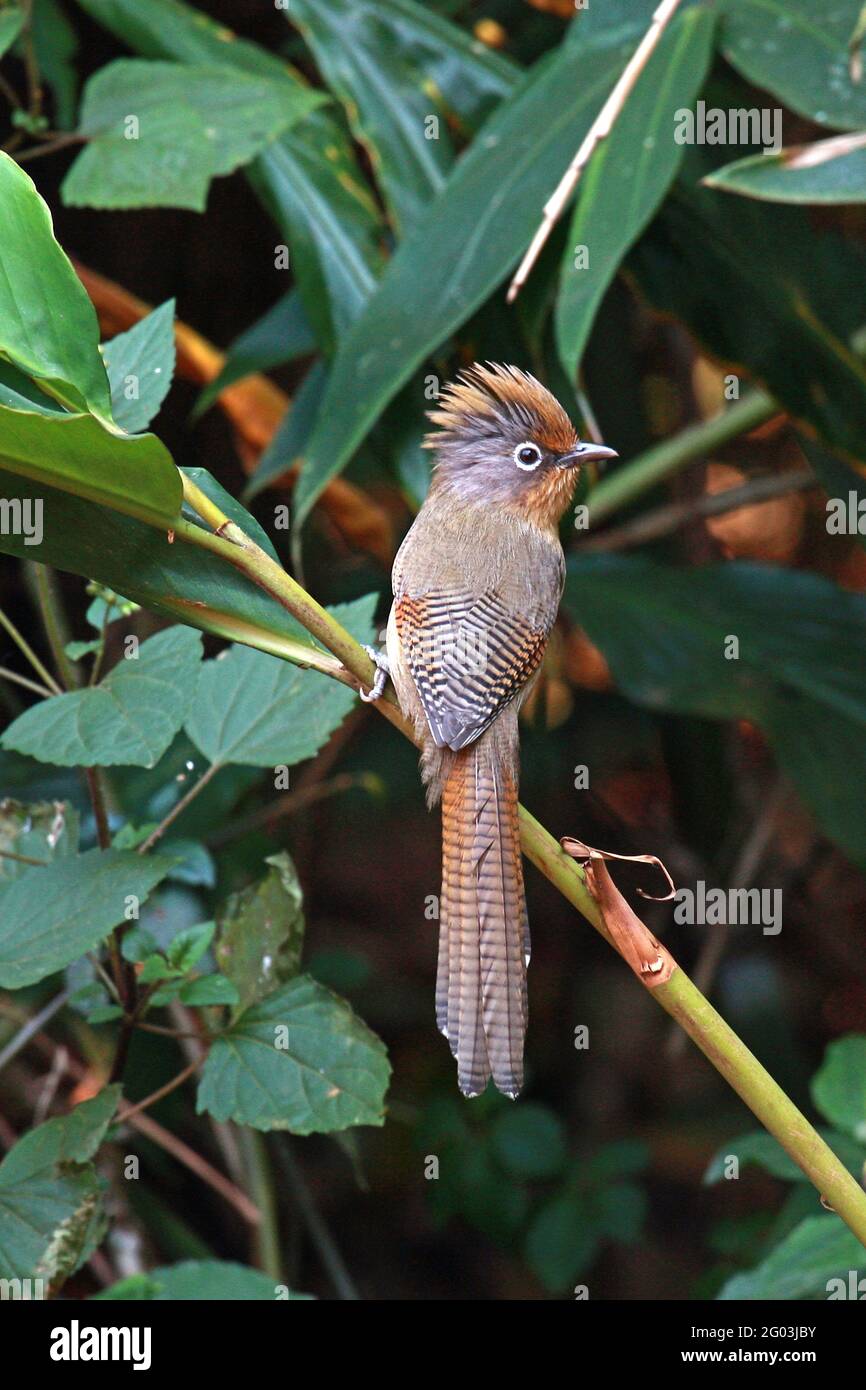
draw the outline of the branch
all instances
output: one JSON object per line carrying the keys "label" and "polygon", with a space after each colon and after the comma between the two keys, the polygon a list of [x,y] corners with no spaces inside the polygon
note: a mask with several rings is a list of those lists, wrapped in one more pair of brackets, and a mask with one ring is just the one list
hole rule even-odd
{"label": "branch", "polygon": [[[642,984],[680,1025],[807,1176],[841,1218],[866,1247],[866,1194],[783,1091],[673,960],[671,974],[659,984],[652,975],[639,975]],[[374,664],[355,640],[260,548],[184,478],[185,499],[201,516],[205,510],[212,523],[216,522],[221,535],[206,537],[201,528],[189,525],[182,538],[219,552],[288,610],[342,662],[358,687],[372,684]],[[610,944],[614,944],[585,881],[584,873],[531,814],[519,807],[522,851]],[[386,694],[375,706],[411,740],[417,742],[414,728],[397,707],[392,696]]]}
{"label": "branch", "polygon": [[608,137],[640,75],[664,33],[681,0],[662,0],[653,15],[648,29],[590,128],[560,183],[543,209],[543,219],[509,287],[506,298],[508,304],[515,300],[563,211],[574,192],[581,176],[597,146]]}

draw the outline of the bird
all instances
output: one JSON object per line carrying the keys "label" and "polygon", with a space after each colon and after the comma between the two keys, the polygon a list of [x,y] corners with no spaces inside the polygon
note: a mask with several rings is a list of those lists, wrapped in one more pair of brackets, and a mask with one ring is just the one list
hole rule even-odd
{"label": "bird", "polygon": [[421,769],[429,806],[442,805],[442,870],[436,998],[436,1020],[457,1061],[458,1085],[466,1097],[480,1095],[491,1077],[498,1090],[515,1100],[524,1082],[524,1042],[528,1018],[527,975],[530,947],[518,824],[519,741],[518,711],[537,677],[561,599],[566,569],[557,526],[570,501],[581,465],[618,456],[613,449],[594,442],[581,442],[566,411],[546,387],[518,366],[475,363],[444,387],[428,417],[436,428],[423,440],[434,456],[430,489],[396,556],[392,573],[393,602],[386,631],[385,654],[370,651],[380,669],[367,699],[378,699],[390,674],[401,710],[413,722],[421,749]]}

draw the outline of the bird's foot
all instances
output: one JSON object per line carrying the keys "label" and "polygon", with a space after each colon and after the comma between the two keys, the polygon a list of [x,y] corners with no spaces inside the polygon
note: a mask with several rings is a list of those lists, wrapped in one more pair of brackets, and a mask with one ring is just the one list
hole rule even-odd
{"label": "bird's foot", "polygon": [[369,692],[359,690],[360,699],[366,703],[373,703],[380,699],[384,691],[386,683],[390,673],[390,665],[386,654],[369,645],[364,644],[364,649],[376,666],[376,673],[373,685]]}

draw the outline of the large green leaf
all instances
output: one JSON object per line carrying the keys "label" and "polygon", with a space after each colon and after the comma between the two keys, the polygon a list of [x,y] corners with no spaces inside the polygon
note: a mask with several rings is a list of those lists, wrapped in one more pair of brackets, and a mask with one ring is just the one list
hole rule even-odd
{"label": "large green leaf", "polygon": [[38,67],[47,85],[52,89],[55,110],[53,123],[62,131],[73,128],[79,82],[75,62],[78,46],[76,33],[59,0],[34,0],[31,15],[31,25]]}
{"label": "large green leaf", "polygon": [[203,211],[211,178],[230,173],[251,160],[283,131],[326,99],[321,92],[243,73],[229,66],[190,65],[140,59],[119,59],[100,69],[86,84],[78,132],[89,141],[64,179],[62,191],[65,203],[103,208],[129,208],[168,205]]}
{"label": "large green leaf", "polygon": [[[0,467],[40,485],[57,488],[123,513],[169,529],[179,515],[182,493],[181,479],[164,445],[153,435],[127,437],[105,427],[91,415],[48,415],[0,406]],[[34,499],[45,498],[43,525],[48,526],[49,498],[43,486],[35,488]],[[10,492],[2,491],[7,498],[16,495],[14,483]],[[36,547],[29,547],[31,558],[36,558]]]}
{"label": "large green leaf", "polygon": [[15,990],[51,975],[99,944],[115,926],[123,921],[132,897],[142,903],[169,870],[172,861],[166,857],[144,856],[128,851],[95,849],[74,858],[59,859],[44,868],[35,868],[0,889],[0,986]]}
{"label": "large green leaf", "polygon": [[398,249],[368,307],[341,343],[296,495],[298,520],[303,520],[329,479],[338,474],[389,400],[408,381],[428,352],[438,347],[487,298],[515,264],[537,227],[541,208],[555,186],[634,45],[627,43],[564,44],[550,59],[541,61],[513,96],[501,104],[456,165],[445,186]]}
{"label": "large green leaf", "polygon": [[211,1045],[199,1086],[197,1111],[264,1130],[278,1129],[300,1134],[335,1131],[362,1124],[381,1125],[384,1121],[384,1099],[391,1070],[384,1045],[341,999],[304,974],[244,1012],[231,1028]]}
{"label": "large green leaf", "polygon": [[[204,1301],[274,1301],[277,1295],[277,1287],[273,1278],[261,1271],[227,1261],[207,1260],[187,1260],[175,1265],[156,1268],[145,1274],[131,1276],[94,1295],[93,1301],[109,1300]],[[283,1296],[290,1300],[309,1300],[313,1296],[289,1291]]]}
{"label": "large green leaf", "polygon": [[[453,94],[465,108],[471,95],[506,94],[514,87],[518,72],[506,61],[472,43],[464,32],[409,0],[334,0],[326,7],[313,0],[294,0],[289,17],[303,34],[330,89],[342,100],[355,137],[367,148],[395,222],[403,230],[411,227],[428,201],[441,187],[454,156],[447,124],[449,97]],[[439,74],[448,82],[448,95],[436,85]],[[429,125],[431,116],[439,123],[435,130]]]}
{"label": "large green leaf", "polygon": [[697,185],[711,169],[703,151],[689,149],[673,192],[627,262],[641,289],[662,312],[680,317],[712,355],[747,370],[795,417],[837,449],[855,458],[866,458],[861,420],[866,418],[866,370],[849,349],[848,339],[859,326],[862,308],[849,287],[864,275],[866,262],[860,249],[832,233],[818,233],[804,209],[731,198]]}
{"label": "large green leaf", "polygon": [[704,180],[709,187],[762,200],[793,203],[845,204],[866,201],[866,135],[861,132],[854,136],[835,137],[808,145],[791,147],[778,152],[752,155],[723,166]]}
{"label": "large green leaf", "polygon": [[714,16],[701,8],[685,12],[672,24],[637,83],[608,138],[601,143],[584,174],[568,236],[556,316],[558,347],[563,367],[571,379],[575,375],[600,302],[623,257],[655,213],[679,167],[684,151],[671,137],[677,109],[690,107],[703,81],[712,55]]}
{"label": "large green leaf", "polygon": [[25,17],[24,12],[18,4],[10,4],[0,12],[0,57],[8,50],[19,35],[23,26]]}
{"label": "large green leaf", "polygon": [[170,387],[175,368],[174,299],[170,299],[149,314],[128,331],[117,335],[102,347],[102,351],[109,377],[113,413],[116,423],[129,433],[137,433],[145,429],[157,413]]}
{"label": "large green leaf", "polygon": [[[213,764],[237,763],[262,767],[289,766],[317,753],[357,699],[353,691],[325,676],[304,671],[248,647],[236,645],[203,665],[185,732]],[[335,616],[357,636],[360,631],[370,640],[375,594],[334,610]]]}
{"label": "large green leaf", "polygon": [[214,955],[222,972],[237,988],[239,996],[235,1016],[292,978],[299,971],[304,932],[303,893],[293,862],[285,851],[267,858],[268,872],[261,880],[230,895],[217,914],[219,938]]}
{"label": "large green leaf", "polygon": [[98,349],[98,323],[92,304],[67,257],[54,238],[51,213],[28,175],[7,155],[0,152],[0,205],[3,209],[2,253],[3,273],[0,277],[0,355],[40,382],[48,393],[73,410],[87,408],[108,421],[111,417],[108,380]]}
{"label": "large green leaf", "polygon": [[126,765],[153,767],[166,750],[187,716],[195,691],[201,659],[201,637],[186,626],[174,626],[143,642],[136,658],[122,658],[99,685],[54,696],[30,707],[7,728],[0,739],[3,747],[61,766],[103,766]]}
{"label": "large green leaf", "polygon": [[[826,830],[858,863],[866,864],[866,828],[859,810],[866,761],[866,600],[813,575],[741,563],[682,570],[635,557],[594,556],[575,559],[568,568],[567,605],[608,659],[616,683],[626,695],[654,709],[721,719],[749,718],[764,730],[782,767],[786,769]],[[737,638],[739,656],[728,660],[726,643]]]}
{"label": "large green leaf", "polygon": [[835,1215],[820,1215],[803,1220],[754,1271],[729,1278],[719,1295],[720,1300],[780,1300],[827,1299],[829,1281],[841,1279],[848,1287],[849,1272],[854,1271],[856,1276],[866,1268],[866,1252],[858,1239]]}
{"label": "large green leaf", "polygon": [[866,1143],[866,1035],[852,1034],[835,1040],[830,1044],[821,1067],[812,1082],[812,1096],[815,1104],[831,1122],[846,1133],[851,1135],[861,1144]]}
{"label": "large green leaf", "polygon": [[[362,178],[346,129],[326,111],[316,110],[267,149],[249,170],[256,189],[290,244],[295,278],[309,319],[322,346],[329,350],[360,310],[373,287],[382,260],[378,241],[380,218],[376,205]],[[187,63],[229,64],[246,73],[280,82],[292,89],[302,80],[288,65],[256,45],[243,40],[195,8],[175,0],[149,0],[145,7],[137,0],[77,0],[80,6],[124,43],[149,58],[169,58]]]}
{"label": "large green leaf", "polygon": [[8,1153],[0,1166],[0,1278],[43,1278],[45,1291],[57,1286],[89,1256],[104,1228],[100,1187],[92,1166],[87,1162],[98,1150],[120,1099],[121,1086],[110,1086],[66,1115],[49,1120],[24,1136]]}
{"label": "large green leaf", "polygon": [[225,364],[217,377],[204,388],[196,402],[193,414],[196,419],[212,404],[224,389],[254,372],[264,372],[315,350],[316,342],[297,291],[291,291],[282,297],[260,318],[233,341],[227,351]]}
{"label": "large green leaf", "polygon": [[821,124],[853,130],[866,126],[866,85],[852,82],[848,67],[848,46],[862,7],[862,0],[837,0],[819,5],[814,0],[723,0],[723,20],[720,37],[723,55],[755,86],[767,89],[791,109]]}

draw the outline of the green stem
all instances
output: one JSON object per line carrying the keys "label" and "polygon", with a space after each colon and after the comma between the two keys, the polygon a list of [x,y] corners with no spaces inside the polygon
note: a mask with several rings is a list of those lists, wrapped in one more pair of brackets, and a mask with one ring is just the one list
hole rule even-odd
{"label": "green stem", "polygon": [[272,1167],[263,1134],[243,1126],[239,1131],[239,1138],[248,1180],[247,1184],[250,1195],[261,1213],[261,1220],[254,1233],[258,1266],[277,1283],[282,1283],[282,1264],[279,1233],[279,1226]]}
{"label": "green stem", "polygon": [[[675,967],[666,984],[652,985],[650,976],[642,981],[663,1008],[678,1021],[700,1049],[815,1185],[818,1191],[866,1247],[866,1194],[767,1072],[681,970]],[[216,540],[226,558],[268,592],[322,641],[361,682],[370,684],[373,664],[353,638],[252,541],[237,542],[238,528],[226,518],[219,524],[224,536],[233,535],[230,541],[210,536],[207,548]],[[522,850],[612,946],[612,941],[579,867],[539,823],[521,806],[520,815]],[[387,698],[376,706],[411,739],[416,742],[413,726]],[[183,539],[200,544],[201,528],[192,526]],[[195,509],[196,499],[184,480],[186,498]]]}
{"label": "green stem", "polygon": [[717,416],[685,428],[674,437],[650,448],[633,461],[604,478],[590,493],[587,502],[591,528],[616,510],[630,503],[687,464],[766,422],[781,411],[772,397],[755,390]]}
{"label": "green stem", "polygon": [[34,562],[31,571],[47,638],[62,685],[69,691],[81,685],[81,677],[77,667],[70,659],[65,650],[65,646],[70,636],[54,571],[42,563]]}
{"label": "green stem", "polygon": [[62,693],[60,686],[38,657],[6,614],[0,608],[0,625],[4,628],[52,694],[58,694]]}

